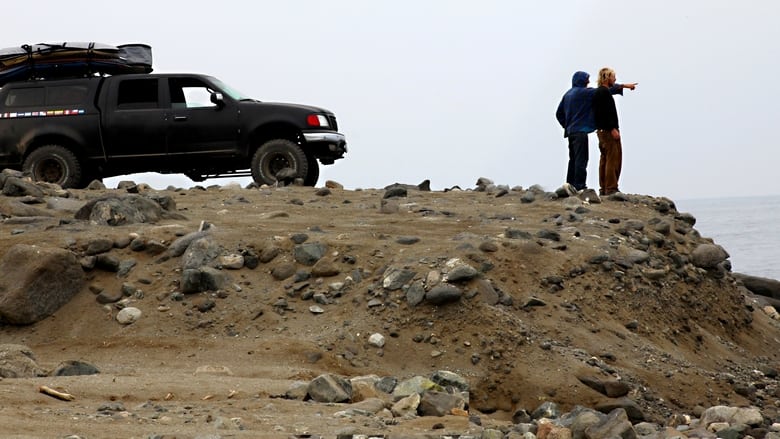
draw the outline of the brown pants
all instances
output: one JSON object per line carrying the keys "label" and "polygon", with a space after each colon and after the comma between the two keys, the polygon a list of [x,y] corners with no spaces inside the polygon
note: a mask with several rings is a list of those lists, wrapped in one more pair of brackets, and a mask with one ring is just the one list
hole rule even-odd
{"label": "brown pants", "polygon": [[619,190],[618,185],[622,164],[622,145],[620,139],[614,139],[610,131],[597,131],[599,142],[600,157],[599,166],[599,183],[601,195],[609,195]]}

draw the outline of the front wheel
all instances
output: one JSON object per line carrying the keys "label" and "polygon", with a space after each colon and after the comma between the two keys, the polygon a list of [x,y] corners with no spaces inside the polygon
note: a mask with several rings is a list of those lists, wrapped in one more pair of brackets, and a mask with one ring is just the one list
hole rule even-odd
{"label": "front wheel", "polygon": [[304,186],[315,186],[319,178],[319,165],[316,158],[310,155],[307,155],[308,167],[308,172],[304,180]]}
{"label": "front wheel", "polygon": [[277,182],[277,174],[281,177],[282,171],[285,179],[293,178],[301,178],[305,180],[309,172],[309,163],[306,155],[299,145],[291,141],[284,139],[275,139],[266,142],[259,148],[252,158],[251,167],[251,173],[254,180],[257,184],[263,184],[272,185]]}
{"label": "front wheel", "polygon": [[34,181],[39,181],[57,184],[63,188],[78,188],[82,178],[82,168],[78,159],[75,154],[66,148],[59,145],[46,145],[36,149],[24,160],[23,167],[23,171],[31,176]]}

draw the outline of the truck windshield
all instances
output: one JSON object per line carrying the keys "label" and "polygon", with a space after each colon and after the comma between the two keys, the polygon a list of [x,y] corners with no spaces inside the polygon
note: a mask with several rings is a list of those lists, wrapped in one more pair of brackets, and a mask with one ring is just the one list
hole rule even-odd
{"label": "truck windshield", "polygon": [[245,94],[233,88],[220,80],[216,78],[211,78],[215,86],[221,90],[231,98],[235,100],[240,100],[253,99]]}

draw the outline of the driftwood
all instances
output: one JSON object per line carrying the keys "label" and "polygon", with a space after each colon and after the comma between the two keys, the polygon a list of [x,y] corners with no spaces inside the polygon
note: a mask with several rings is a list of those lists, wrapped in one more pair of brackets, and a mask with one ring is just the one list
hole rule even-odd
{"label": "driftwood", "polygon": [[45,385],[41,385],[38,389],[40,393],[44,393],[45,394],[61,400],[67,401],[71,401],[75,399],[74,395],[67,393],[58,391]]}

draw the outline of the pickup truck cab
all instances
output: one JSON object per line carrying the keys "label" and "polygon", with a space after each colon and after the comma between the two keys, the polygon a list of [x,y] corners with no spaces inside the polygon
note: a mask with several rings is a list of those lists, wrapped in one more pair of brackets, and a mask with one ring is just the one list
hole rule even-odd
{"label": "pickup truck cab", "polygon": [[250,175],[259,184],[273,184],[280,180],[302,179],[305,185],[314,186],[319,178],[319,164],[328,165],[343,157],[347,150],[345,136],[339,132],[336,117],[329,110],[305,105],[261,102],[244,95],[214,77],[197,74],[149,74],[144,73],[64,79],[11,82],[0,88],[0,166],[25,171],[35,180],[55,183],[65,187],[81,187],[96,179],[139,172],[183,173],[196,182],[209,178]]}

